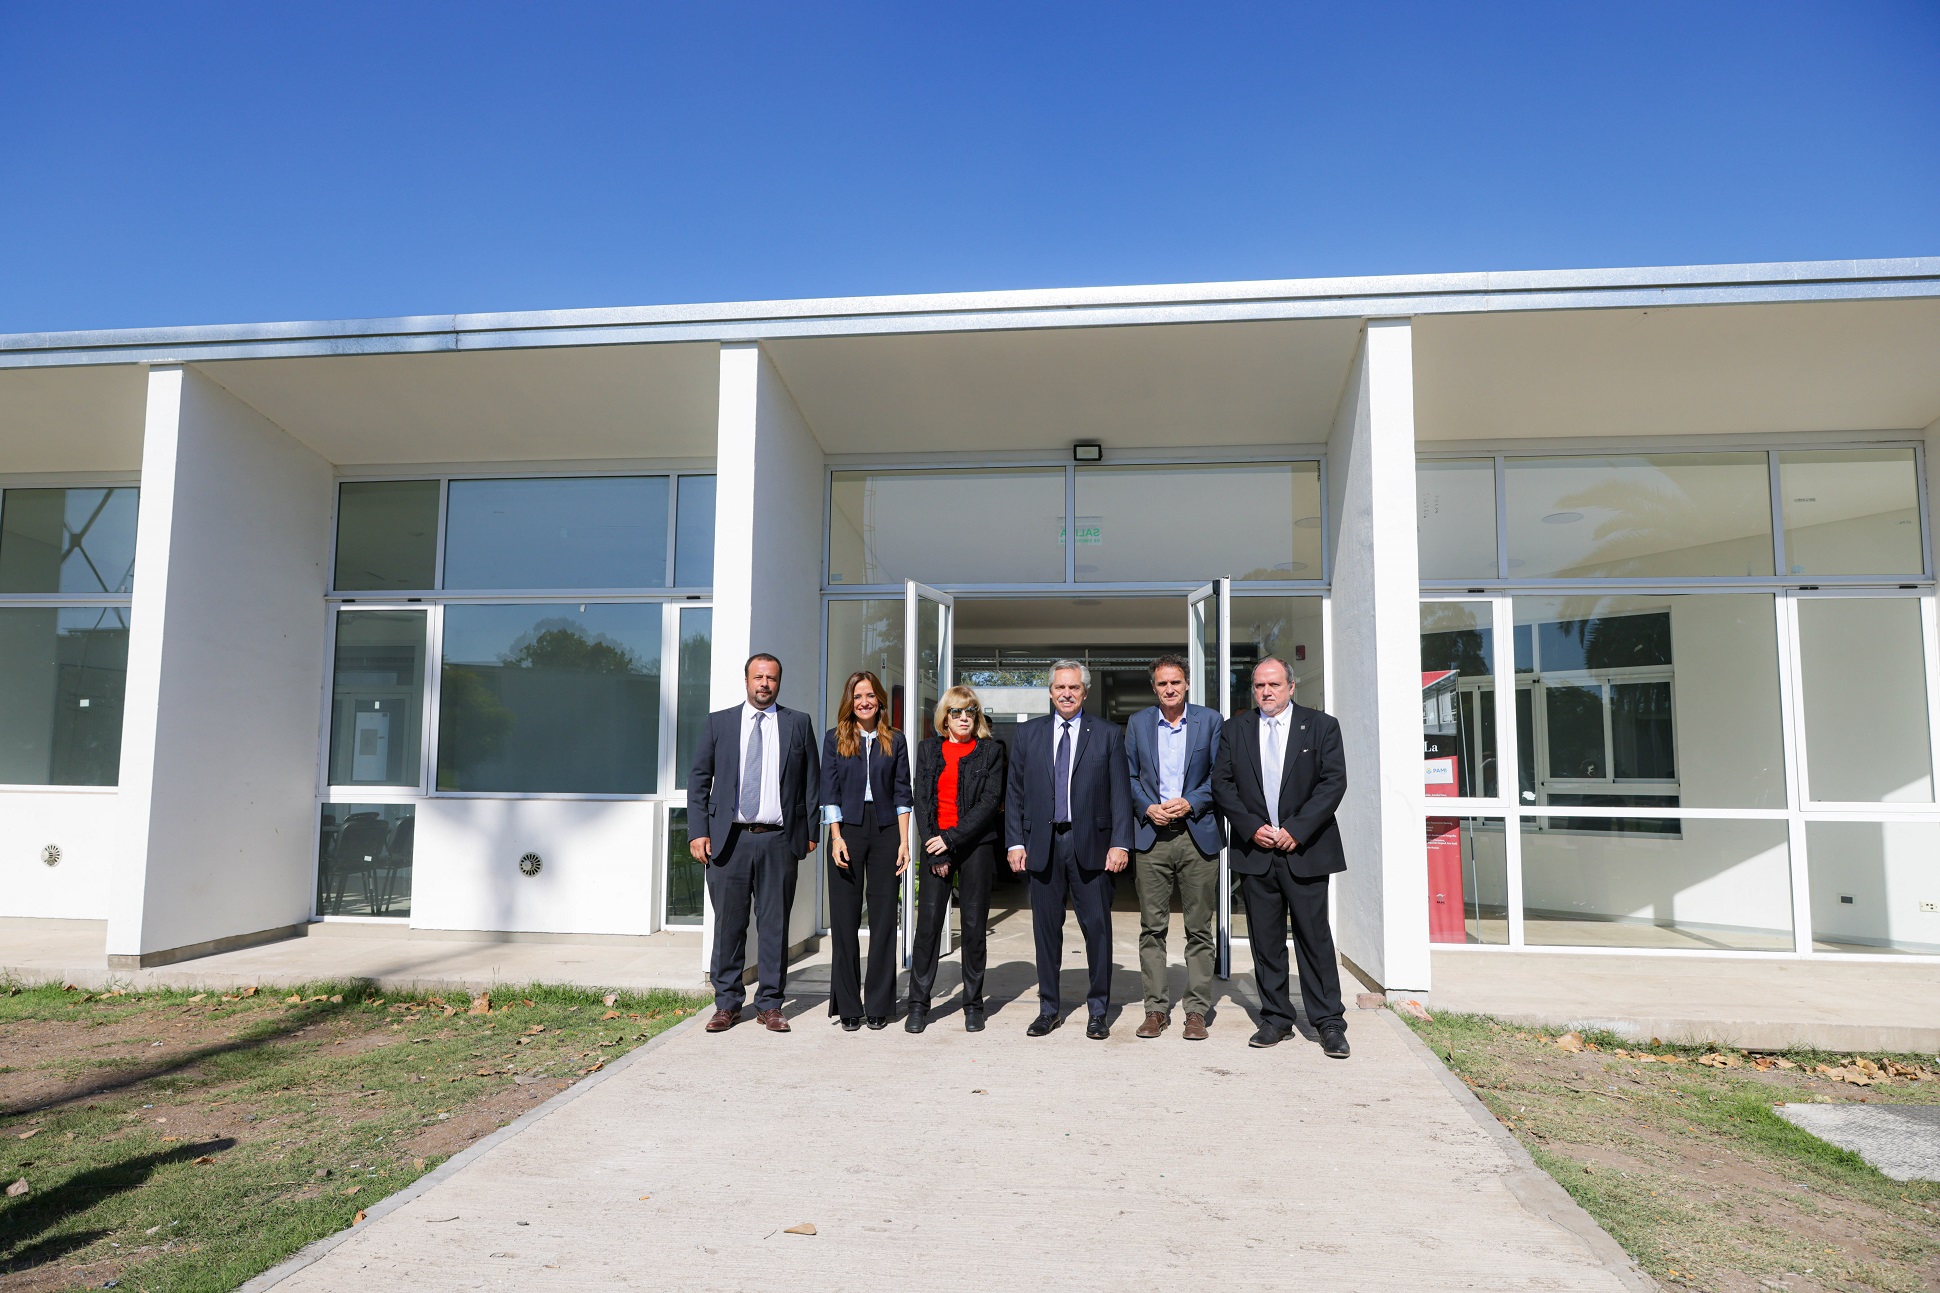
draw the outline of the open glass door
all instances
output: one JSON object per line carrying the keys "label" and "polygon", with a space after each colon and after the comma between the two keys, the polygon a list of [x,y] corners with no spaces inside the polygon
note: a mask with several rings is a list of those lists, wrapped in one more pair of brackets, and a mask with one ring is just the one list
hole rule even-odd
{"label": "open glass door", "polygon": [[[915,752],[929,729],[935,706],[952,679],[954,598],[910,580],[905,583],[904,675],[906,682],[904,713],[895,717],[906,736],[913,781]],[[907,968],[913,955],[921,852],[912,838],[912,860],[904,875],[901,919],[902,964]],[[941,952],[948,953],[947,941]]]}
{"label": "open glass door", "polygon": [[[1218,579],[1188,595],[1189,701],[1215,709],[1223,719],[1231,717],[1230,579]],[[1215,974],[1222,980],[1231,978],[1232,900],[1231,881],[1226,851],[1222,849],[1219,860],[1219,872]]]}

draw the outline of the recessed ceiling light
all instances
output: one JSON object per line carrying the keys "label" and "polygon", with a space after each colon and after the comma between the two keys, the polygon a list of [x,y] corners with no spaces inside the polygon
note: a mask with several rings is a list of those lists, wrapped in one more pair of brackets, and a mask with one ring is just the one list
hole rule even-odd
{"label": "recessed ceiling light", "polygon": [[1541,519],[1544,524],[1555,525],[1573,524],[1585,518],[1583,513],[1572,511],[1560,511],[1545,515]]}

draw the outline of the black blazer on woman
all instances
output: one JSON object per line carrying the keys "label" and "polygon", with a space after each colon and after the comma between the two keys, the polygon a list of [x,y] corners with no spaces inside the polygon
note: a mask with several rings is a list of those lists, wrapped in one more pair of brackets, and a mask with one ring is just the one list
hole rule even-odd
{"label": "black blazer on woman", "polygon": [[[964,756],[958,767],[958,826],[940,833],[954,853],[983,844],[999,844],[1003,820],[1008,753],[1003,742],[993,737],[977,738],[974,749]],[[923,843],[936,833],[937,791],[944,764],[941,737],[927,737],[918,750],[914,808],[916,836],[912,840],[912,850],[920,853]]]}
{"label": "black blazer on woman", "polygon": [[[860,824],[864,816],[865,756],[869,742],[858,736],[858,754],[845,759],[839,755],[836,728],[826,731],[821,767],[821,804],[839,806],[843,824]],[[877,826],[891,825],[897,810],[912,807],[906,741],[900,730],[887,745],[879,736],[873,743],[877,748],[868,758],[871,802],[877,807]]]}

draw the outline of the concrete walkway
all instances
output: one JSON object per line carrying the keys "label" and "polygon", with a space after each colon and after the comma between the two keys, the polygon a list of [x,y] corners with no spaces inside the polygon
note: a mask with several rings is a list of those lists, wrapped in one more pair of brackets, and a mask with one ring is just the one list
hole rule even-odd
{"label": "concrete walkway", "polygon": [[[1329,1062],[1309,1040],[1250,1051],[1250,1020],[1228,1007],[1207,1043],[1135,1039],[1129,1011],[1102,1044],[1071,1024],[1041,1041],[1022,1035],[1035,1006],[1028,996],[997,1011],[986,1033],[966,1034],[953,1007],[923,1035],[839,1031],[812,997],[791,1005],[796,1031],[780,1037],[746,1024],[722,1036],[682,1026],[427,1179],[297,1269],[282,1268],[247,1287],[292,1292],[468,1289],[841,1290],[1377,1290],[1614,1290],[1652,1287],[1614,1261],[1608,1236],[1565,1229],[1588,1220],[1491,1125],[1485,1127],[1401,1023],[1387,1012],[1349,1012],[1354,1059]],[[814,1236],[786,1233],[806,1221]]]}

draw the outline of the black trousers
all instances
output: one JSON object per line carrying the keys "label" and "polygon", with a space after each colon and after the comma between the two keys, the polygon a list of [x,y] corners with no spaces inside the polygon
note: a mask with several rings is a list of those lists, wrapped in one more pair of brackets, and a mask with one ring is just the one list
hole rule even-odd
{"label": "black trousers", "polygon": [[1067,906],[1076,914],[1085,945],[1089,972],[1087,1006],[1090,1017],[1102,1017],[1108,1008],[1113,964],[1111,918],[1116,876],[1107,870],[1079,866],[1069,829],[1054,831],[1049,865],[1043,871],[1029,873],[1036,957],[1040,989],[1040,1014],[1062,1014],[1060,983],[1063,946],[1063,929]]}
{"label": "black trousers", "polygon": [[706,868],[708,890],[715,917],[711,972],[717,1008],[739,1010],[743,1004],[747,933],[751,909],[756,924],[758,985],[754,1005],[759,1012],[782,1007],[786,979],[787,925],[796,886],[797,865],[782,831],[752,832],[738,826],[732,829],[725,848]]}
{"label": "black trousers", "polygon": [[982,1006],[987,954],[987,925],[991,891],[997,856],[995,846],[988,843],[939,855],[919,853],[914,864],[924,869],[919,881],[918,913],[909,990],[909,1004],[927,1008],[931,1001],[952,888],[949,880],[939,879],[928,869],[940,859],[948,862],[956,884],[955,895],[962,917],[962,962],[964,1005]]}
{"label": "black trousers", "polygon": [[[845,1018],[887,1017],[893,1013],[897,972],[897,932],[900,882],[895,870],[901,832],[893,809],[879,820],[874,803],[865,803],[861,823],[843,823],[842,834],[850,858],[847,868],[835,864],[832,847],[827,867],[831,930],[831,1013]],[[866,978],[862,974],[859,934],[865,895],[869,919],[870,939]]]}
{"label": "black trousers", "polygon": [[1328,917],[1328,876],[1306,879],[1295,877],[1287,860],[1275,857],[1264,875],[1242,875],[1242,891],[1264,1021],[1286,1029],[1294,1026],[1295,1015],[1290,993],[1287,937],[1290,923],[1303,1005],[1310,1024],[1318,1030],[1345,1025],[1335,946]]}

